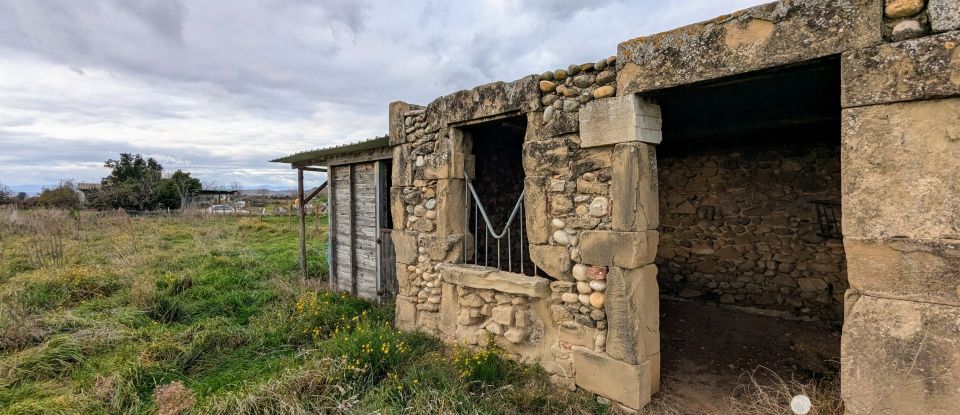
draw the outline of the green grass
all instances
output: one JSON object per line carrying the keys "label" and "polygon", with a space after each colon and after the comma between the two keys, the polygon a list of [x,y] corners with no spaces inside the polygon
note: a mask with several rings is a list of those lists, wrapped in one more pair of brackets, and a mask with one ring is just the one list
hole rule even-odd
{"label": "green grass", "polygon": [[[379,305],[334,293],[311,291],[298,277],[296,220],[288,217],[248,218],[129,217],[85,212],[76,217],[58,214],[0,210],[0,240],[4,246],[0,261],[0,414],[194,414],[425,413],[602,413],[608,410],[584,394],[557,391],[539,369],[505,361],[495,349],[475,351],[450,349],[427,336],[392,329],[393,305]],[[318,277],[326,274],[326,223],[310,218],[309,274]],[[60,261],[39,261],[31,249],[46,240],[33,229],[61,229],[65,243]],[[186,403],[178,411],[170,402]]]}

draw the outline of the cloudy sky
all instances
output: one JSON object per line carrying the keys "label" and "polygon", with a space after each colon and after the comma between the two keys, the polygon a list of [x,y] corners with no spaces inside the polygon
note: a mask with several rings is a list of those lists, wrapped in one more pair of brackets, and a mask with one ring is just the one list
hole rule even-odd
{"label": "cloudy sky", "polygon": [[425,104],[439,95],[497,80],[509,80],[574,63],[593,61],[615,54],[618,41],[655,33],[762,3],[758,0],[477,0],[473,1],[229,0],[0,0],[0,182],[7,185],[54,184],[65,178],[92,182],[107,174],[102,162],[123,152],[136,152],[156,158],[169,170],[184,168],[207,182],[291,188],[296,179],[289,169],[266,161],[293,152],[353,141],[386,133],[387,103],[397,100]]}

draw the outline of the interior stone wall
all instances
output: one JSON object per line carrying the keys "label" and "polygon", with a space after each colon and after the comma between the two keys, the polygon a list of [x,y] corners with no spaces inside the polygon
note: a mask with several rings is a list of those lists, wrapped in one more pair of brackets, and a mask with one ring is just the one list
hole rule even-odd
{"label": "interior stone wall", "polygon": [[658,157],[660,201],[660,242],[656,262],[660,269],[661,292],[666,295],[701,301],[773,310],[799,316],[831,321],[842,321],[844,291],[848,288],[842,240],[821,235],[816,206],[810,201],[822,200],[840,203],[840,159],[838,143],[815,143],[811,145],[745,149],[735,152],[694,152],[683,154],[661,152]]}

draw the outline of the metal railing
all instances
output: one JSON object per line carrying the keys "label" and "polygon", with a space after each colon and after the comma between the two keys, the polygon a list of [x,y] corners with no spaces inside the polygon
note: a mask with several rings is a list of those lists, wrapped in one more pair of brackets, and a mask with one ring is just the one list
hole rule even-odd
{"label": "metal railing", "polygon": [[[474,265],[493,267],[513,273],[515,269],[521,274],[525,274],[524,263],[525,238],[523,205],[525,189],[521,193],[514,205],[502,229],[498,232],[495,228],[468,175],[463,174],[466,182],[465,191],[465,229],[471,229],[470,224],[471,216],[473,220],[473,235],[474,239],[472,260]],[[513,234],[511,229],[516,221],[519,226],[519,257],[518,266],[514,267],[513,248]],[[482,218],[484,233],[483,244],[483,261],[480,260],[480,222]],[[464,263],[470,263],[468,244],[464,243],[464,252],[463,259]],[[496,244],[495,255],[490,256],[490,238],[494,239]],[[506,247],[506,259],[505,264],[501,249],[504,239]],[[537,271],[535,265],[530,265],[529,269],[535,275]],[[471,204],[473,209],[473,215],[471,215]]]}

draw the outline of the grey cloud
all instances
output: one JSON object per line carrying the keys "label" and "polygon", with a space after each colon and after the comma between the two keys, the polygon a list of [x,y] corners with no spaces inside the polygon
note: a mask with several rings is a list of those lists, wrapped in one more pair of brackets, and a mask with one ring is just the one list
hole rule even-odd
{"label": "grey cloud", "polygon": [[582,11],[600,9],[620,0],[594,0],[590,1],[578,0],[521,0],[519,3],[519,8],[524,11],[533,12],[539,16],[553,20],[567,20],[576,14]]}
{"label": "grey cloud", "polygon": [[[398,100],[424,104],[438,96],[494,80],[505,80],[610,56],[619,41],[731,12],[766,0],[692,0],[680,2],[639,1],[519,0],[496,2],[451,2],[440,0],[358,2],[349,0],[233,0],[226,2],[202,0],[0,0],[0,73],[9,79],[0,79],[0,180],[14,184],[30,178],[7,179],[28,169],[17,168],[52,163],[64,166],[92,165],[127,150],[170,159],[169,168],[187,166],[225,184],[239,177],[266,183],[289,183],[290,169],[265,162],[272,157],[299,150],[352,141],[385,132],[387,103]],[[49,75],[49,79],[32,78],[21,66]],[[87,169],[82,174],[97,175],[102,172]]]}
{"label": "grey cloud", "polygon": [[178,41],[182,40],[182,33],[186,9],[180,1],[176,0],[113,0],[114,4],[119,8],[126,11],[149,27],[162,38],[173,39]]}

